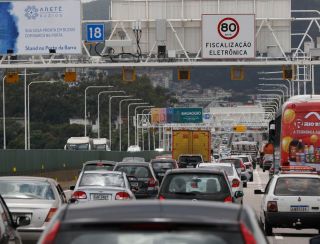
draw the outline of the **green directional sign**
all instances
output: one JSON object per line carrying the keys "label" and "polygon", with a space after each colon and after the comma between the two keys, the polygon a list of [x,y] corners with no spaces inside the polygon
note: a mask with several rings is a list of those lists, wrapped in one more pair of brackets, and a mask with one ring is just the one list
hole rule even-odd
{"label": "green directional sign", "polygon": [[174,108],[173,111],[173,123],[202,123],[203,121],[203,113],[202,108]]}

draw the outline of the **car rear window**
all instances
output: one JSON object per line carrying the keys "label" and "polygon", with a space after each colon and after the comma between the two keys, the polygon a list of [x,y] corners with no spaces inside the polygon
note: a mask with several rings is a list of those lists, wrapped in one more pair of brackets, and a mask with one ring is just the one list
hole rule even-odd
{"label": "car rear window", "polygon": [[101,170],[105,170],[112,171],[114,167],[115,166],[111,164],[97,163],[92,163],[94,164],[89,164],[84,166],[84,171]]}
{"label": "car rear window", "polygon": [[87,230],[65,232],[59,233],[55,242],[61,244],[67,243],[70,244],[85,244],[93,242],[96,244],[104,244],[108,243],[113,244],[151,244],[149,243],[158,244],[160,243],[165,244],[195,244],[193,243],[202,244],[240,244],[244,243],[242,236],[240,231],[214,230],[200,231],[202,230],[172,230],[164,228],[164,230],[156,231],[144,230],[126,231],[128,230],[120,231],[93,230],[89,231]]}
{"label": "car rear window", "polygon": [[235,166],[235,168],[241,168],[241,161],[236,159],[221,159],[220,162],[223,163],[233,163]]}
{"label": "car rear window", "polygon": [[81,178],[80,181],[79,186],[102,186],[121,187],[125,187],[125,185],[123,177],[121,174],[109,173],[83,173]]}
{"label": "car rear window", "polygon": [[139,179],[144,178],[149,178],[151,177],[151,173],[149,168],[146,166],[125,165],[121,165],[117,167],[113,170],[118,171],[125,172],[127,176],[133,176]]}
{"label": "car rear window", "polygon": [[20,199],[35,199],[54,200],[55,196],[52,188],[50,184],[51,183],[46,182],[30,181],[9,181],[1,180],[0,183],[0,194],[3,198],[7,199],[11,198]]}
{"label": "car rear window", "polygon": [[249,161],[248,157],[241,157],[242,161],[245,163],[249,162]]}
{"label": "car rear window", "polygon": [[192,163],[198,163],[202,162],[202,160],[201,156],[180,156],[179,158],[179,162]]}
{"label": "car rear window", "polygon": [[218,164],[213,164],[215,165],[205,166],[201,167],[200,165],[200,168],[210,168],[220,170],[222,170],[226,172],[228,176],[234,175],[233,174],[233,168],[230,166],[221,166]]}
{"label": "car rear window", "polygon": [[225,179],[221,174],[187,173],[181,174],[173,174],[167,175],[164,185],[161,191],[168,193],[190,193],[190,192],[202,194],[210,194],[225,193],[229,191],[227,183]]}
{"label": "car rear window", "polygon": [[274,193],[275,195],[284,196],[320,196],[320,179],[316,178],[290,177],[280,177],[282,178],[278,178],[275,188]]}
{"label": "car rear window", "polygon": [[154,170],[155,171],[159,171],[163,169],[173,169],[174,167],[174,162],[170,161],[154,161],[151,163]]}

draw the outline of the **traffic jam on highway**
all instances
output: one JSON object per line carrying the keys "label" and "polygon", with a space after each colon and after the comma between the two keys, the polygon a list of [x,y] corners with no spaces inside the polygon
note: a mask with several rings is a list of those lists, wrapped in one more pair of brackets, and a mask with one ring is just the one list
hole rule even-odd
{"label": "traffic jam on highway", "polygon": [[[300,97],[292,99],[285,104],[282,117],[281,147],[279,152],[274,145],[274,136],[271,128],[268,140],[258,140],[257,135],[245,133],[230,133],[215,135],[206,130],[176,130],[173,134],[173,154],[160,154],[146,163],[144,157],[126,157],[120,162],[105,160],[93,160],[85,162],[74,185],[69,186],[69,190],[63,189],[56,180],[42,177],[20,176],[6,176],[0,177],[1,210],[0,223],[1,243],[88,243],[93,240],[97,243],[243,243],[249,244],[279,243],[287,237],[281,235],[281,229],[297,231],[287,235],[298,235],[310,229],[301,239],[295,239],[292,243],[320,243],[320,217],[320,179],[317,166],[319,159],[317,135],[310,134],[307,126],[313,123],[317,116],[313,109],[319,102],[313,98]],[[293,119],[298,119],[301,123],[292,124]]]}

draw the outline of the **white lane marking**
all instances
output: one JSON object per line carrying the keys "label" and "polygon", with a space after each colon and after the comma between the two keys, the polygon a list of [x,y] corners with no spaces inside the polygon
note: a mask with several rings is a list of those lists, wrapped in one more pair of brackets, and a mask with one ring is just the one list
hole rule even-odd
{"label": "white lane marking", "polygon": [[284,239],[283,236],[275,235],[275,239],[278,240],[283,240]]}

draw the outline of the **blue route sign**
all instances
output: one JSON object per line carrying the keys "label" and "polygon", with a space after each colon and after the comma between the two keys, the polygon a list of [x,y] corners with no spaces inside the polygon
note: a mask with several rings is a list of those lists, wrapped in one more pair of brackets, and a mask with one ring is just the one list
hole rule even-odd
{"label": "blue route sign", "polygon": [[104,24],[87,24],[86,27],[87,38],[86,41],[89,42],[103,42],[105,38],[104,33]]}

